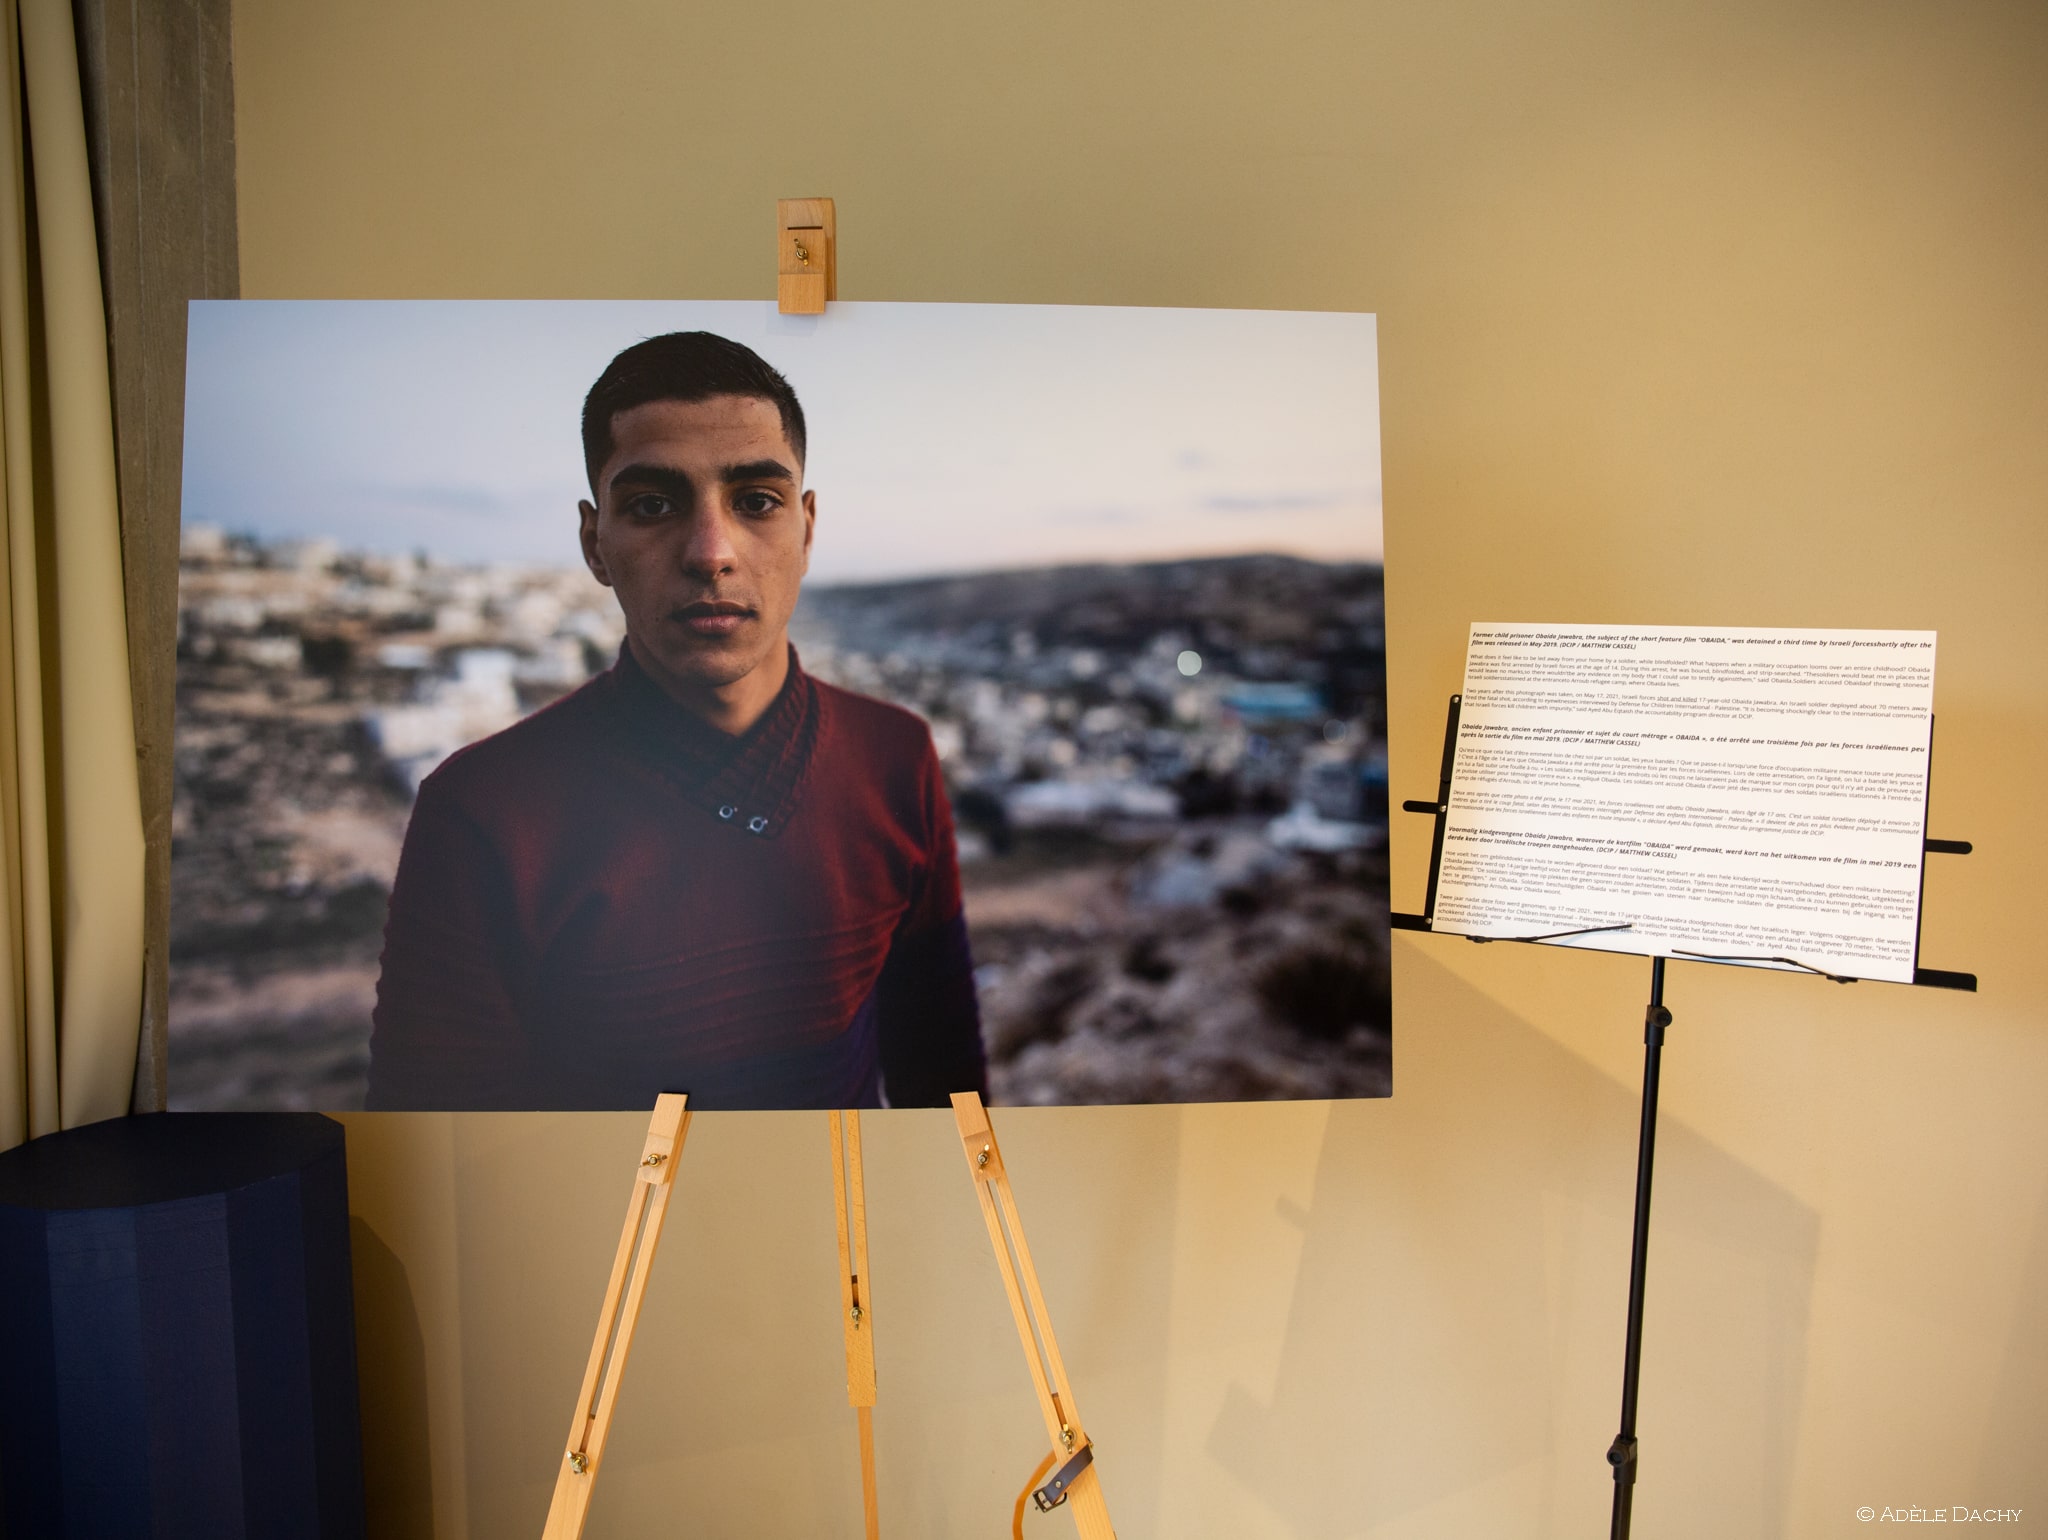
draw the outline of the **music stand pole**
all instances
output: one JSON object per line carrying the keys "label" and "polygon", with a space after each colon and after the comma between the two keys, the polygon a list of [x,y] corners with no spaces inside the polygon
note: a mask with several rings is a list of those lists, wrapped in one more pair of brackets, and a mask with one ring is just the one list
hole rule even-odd
{"label": "music stand pole", "polygon": [[1607,1454],[1615,1483],[1610,1540],[1626,1540],[1630,1533],[1633,1491],[1637,1466],[1636,1428],[1645,1278],[1661,1052],[1671,1013],[1662,1005],[1666,958],[1652,958],[1651,998],[1646,1014],[1645,1055],[1622,1403],[1620,1429]]}

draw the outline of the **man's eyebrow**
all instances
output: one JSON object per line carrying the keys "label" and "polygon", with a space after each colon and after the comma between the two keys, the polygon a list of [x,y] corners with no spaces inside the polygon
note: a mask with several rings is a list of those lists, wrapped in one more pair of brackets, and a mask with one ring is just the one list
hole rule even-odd
{"label": "man's eyebrow", "polygon": [[726,484],[747,481],[779,479],[793,482],[799,479],[796,474],[781,462],[771,457],[722,467],[720,474],[721,481]]}
{"label": "man's eyebrow", "polygon": [[645,485],[670,494],[680,494],[686,498],[694,493],[695,485],[688,475],[672,468],[656,464],[632,463],[621,468],[608,479],[608,488],[614,491],[622,484]]}

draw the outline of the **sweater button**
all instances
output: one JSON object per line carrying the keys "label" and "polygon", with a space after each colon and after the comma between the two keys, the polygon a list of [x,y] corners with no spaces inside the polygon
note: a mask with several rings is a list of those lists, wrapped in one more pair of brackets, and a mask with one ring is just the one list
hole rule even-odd
{"label": "sweater button", "polygon": [[727,804],[720,807],[718,811],[718,816],[721,820],[730,821],[737,815],[738,810],[735,805]]}
{"label": "sweater button", "polygon": [[766,832],[768,825],[768,819],[761,815],[755,815],[748,822],[747,826],[750,831],[758,835]]}

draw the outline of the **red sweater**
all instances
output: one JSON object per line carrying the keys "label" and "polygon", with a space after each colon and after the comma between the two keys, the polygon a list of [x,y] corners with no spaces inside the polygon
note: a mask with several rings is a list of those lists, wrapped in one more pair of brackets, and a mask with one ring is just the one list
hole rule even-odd
{"label": "red sweater", "polygon": [[433,1109],[645,1109],[660,1091],[688,1091],[693,1109],[859,1107],[944,1103],[947,1092],[985,1088],[985,1069],[948,802],[927,728],[912,713],[815,681],[795,664],[771,710],[741,739],[720,733],[671,702],[623,650],[617,666],[550,707],[454,756],[423,782],[392,891],[372,1041],[370,1107]]}

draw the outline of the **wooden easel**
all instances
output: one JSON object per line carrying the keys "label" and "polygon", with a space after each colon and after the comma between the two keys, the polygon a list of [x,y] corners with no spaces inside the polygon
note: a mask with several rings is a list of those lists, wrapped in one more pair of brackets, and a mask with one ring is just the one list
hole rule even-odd
{"label": "wooden easel", "polygon": [[[636,1171],[627,1212],[542,1540],[580,1540],[651,1267],[689,1120],[684,1095],[660,1095]],[[990,1118],[978,1093],[951,1097],[959,1135],[1049,1435],[1051,1478],[1033,1494],[1041,1509],[1064,1506],[1072,1512],[1080,1540],[1115,1540],[1089,1443],[1061,1360]],[[865,1530],[868,1540],[879,1540],[872,1413],[877,1398],[858,1111],[833,1112],[829,1116],[849,1400],[859,1424]]]}

